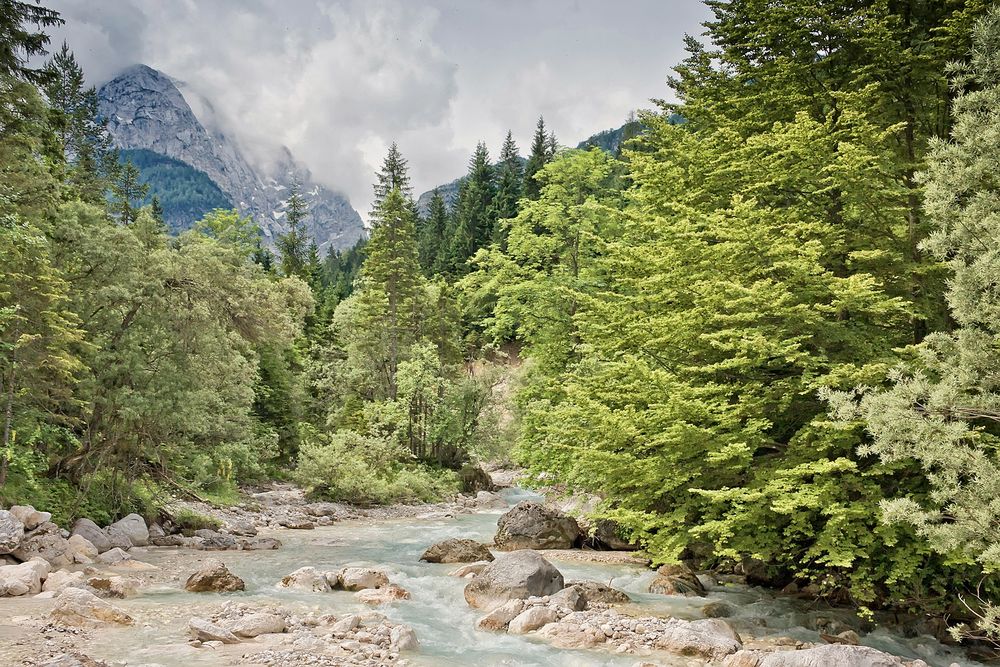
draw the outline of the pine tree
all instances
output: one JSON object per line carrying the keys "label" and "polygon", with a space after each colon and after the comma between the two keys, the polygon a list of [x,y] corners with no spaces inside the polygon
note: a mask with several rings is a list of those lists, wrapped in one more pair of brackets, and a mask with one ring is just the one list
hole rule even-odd
{"label": "pine tree", "polygon": [[137,218],[138,212],[149,191],[149,185],[142,182],[140,171],[129,159],[121,168],[116,180],[111,186],[114,198],[109,207],[112,213],[122,225],[132,224]]}
{"label": "pine tree", "polygon": [[8,76],[31,82],[40,83],[47,79],[45,70],[26,67],[33,57],[46,54],[45,46],[49,43],[49,36],[41,31],[33,32],[27,27],[32,25],[42,28],[57,26],[64,22],[60,17],[58,12],[42,7],[37,3],[25,2],[18,0],[0,0],[0,76]]}
{"label": "pine tree", "polygon": [[307,208],[299,183],[293,183],[285,208],[288,231],[278,237],[276,244],[279,256],[279,265],[283,276],[296,276],[308,282],[309,238],[304,228],[304,219],[307,213]]}
{"label": "pine tree", "polygon": [[374,185],[374,199],[371,213],[373,221],[378,214],[381,204],[393,189],[398,189],[405,200],[412,200],[412,188],[408,171],[408,163],[399,150],[397,144],[393,141],[383,162],[382,168],[377,174],[377,181]]}
{"label": "pine tree", "polygon": [[523,189],[524,195],[530,199],[537,199],[540,193],[540,187],[535,178],[535,174],[542,169],[550,159],[549,150],[549,136],[546,131],[543,117],[540,116],[537,122],[536,130],[532,142],[531,151],[524,168],[524,185]]}
{"label": "pine tree", "polygon": [[493,236],[496,219],[494,200],[496,189],[494,178],[494,170],[490,162],[488,151],[484,143],[480,142],[470,161],[469,171],[461,186],[455,210],[455,218],[454,231],[450,239],[450,265],[456,272],[463,273],[469,270],[465,263],[480,248],[485,247]]}
{"label": "pine tree", "polygon": [[[497,167],[498,173],[496,193],[494,199],[492,215],[495,221],[507,220],[516,216],[518,212],[518,203],[523,192],[524,170],[517,148],[512,136],[512,132],[508,131],[500,155]],[[493,241],[501,244],[505,243],[506,231],[505,225],[499,224],[494,226]]]}
{"label": "pine tree", "polygon": [[419,251],[420,263],[425,275],[429,277],[435,274],[443,272],[447,267],[449,250],[446,240],[446,235],[449,224],[449,216],[444,199],[439,190],[435,189],[430,200],[427,217],[420,229],[419,244]]}

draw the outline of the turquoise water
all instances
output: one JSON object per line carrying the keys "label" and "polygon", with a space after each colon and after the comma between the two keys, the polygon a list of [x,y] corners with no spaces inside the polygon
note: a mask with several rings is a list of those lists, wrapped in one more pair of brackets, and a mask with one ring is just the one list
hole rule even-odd
{"label": "turquoise water", "polygon": [[[219,557],[248,584],[246,592],[234,595],[192,594],[182,591],[183,580],[196,568],[190,553],[164,549],[136,555],[164,569],[176,568],[176,583],[145,590],[141,596],[118,603],[137,618],[137,627],[102,633],[103,640],[88,652],[95,657],[128,661],[129,665],[195,666],[220,664],[221,655],[187,646],[185,630],[188,617],[207,614],[223,600],[266,601],[296,610],[342,615],[367,609],[346,592],[310,593],[276,588],[281,577],[305,565],[324,571],[351,565],[373,565],[385,570],[393,581],[411,592],[411,599],[380,610],[393,620],[413,626],[422,648],[405,656],[415,665],[441,666],[526,667],[538,666],[573,667],[631,666],[640,659],[635,656],[620,656],[603,650],[571,651],[555,649],[529,636],[516,636],[478,631],[473,627],[480,614],[466,605],[462,592],[467,580],[447,576],[457,565],[421,563],[418,559],[426,546],[453,536],[490,541],[500,511],[444,518],[407,519],[367,523],[346,522],[309,531],[281,531],[278,535],[285,545],[277,551],[196,553],[198,558]],[[725,600],[741,610],[734,620],[738,630],[753,627],[756,634],[771,632],[819,643],[818,634],[803,627],[810,613],[800,602],[773,598],[764,591],[737,587],[713,590],[707,599],[658,596],[643,592],[654,573],[638,566],[588,564],[553,560],[567,580],[594,579],[629,592],[637,603],[623,609],[628,613],[700,618],[700,607],[711,600]],[[926,660],[934,666],[974,665],[949,652],[932,638],[904,639],[882,631],[864,637],[862,642],[899,655]],[[657,655],[650,658],[670,667],[703,664],[686,658]],[[254,641],[225,649],[237,656],[256,650]],[[513,503],[527,496],[525,492],[509,491],[508,500]],[[763,617],[767,627],[759,627]]]}

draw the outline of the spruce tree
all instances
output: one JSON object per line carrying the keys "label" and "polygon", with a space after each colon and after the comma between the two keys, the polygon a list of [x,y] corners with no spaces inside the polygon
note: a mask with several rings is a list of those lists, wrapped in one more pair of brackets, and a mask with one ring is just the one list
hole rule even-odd
{"label": "spruce tree", "polygon": [[115,181],[110,185],[114,197],[109,206],[110,210],[120,223],[124,225],[132,224],[137,218],[138,212],[149,191],[149,185],[141,181],[141,171],[128,159],[120,170]]}
{"label": "spruce tree", "polygon": [[428,209],[428,215],[421,228],[419,240],[419,253],[421,266],[428,277],[444,271],[447,267],[449,246],[446,241],[446,235],[449,223],[449,215],[444,199],[439,190],[435,189],[432,194]]}
{"label": "spruce tree", "polygon": [[[510,219],[516,216],[518,212],[518,203],[523,193],[524,168],[511,132],[509,130],[502,147],[497,168],[498,174],[496,192],[493,204],[493,219],[497,221]],[[493,241],[501,244],[505,243],[506,227],[500,223],[494,226]]]}
{"label": "spruce tree", "polygon": [[496,192],[493,167],[490,162],[488,151],[484,143],[480,141],[470,161],[469,171],[461,186],[455,210],[455,218],[454,231],[450,239],[450,263],[452,268],[461,274],[467,271],[466,261],[479,249],[487,245],[494,233],[496,214],[494,199]]}
{"label": "spruce tree", "polygon": [[524,168],[524,184],[523,189],[524,195],[530,199],[537,199],[540,193],[540,186],[535,179],[535,175],[550,159],[548,142],[549,136],[546,131],[544,120],[540,115],[532,142],[531,151]]}
{"label": "spruce tree", "polygon": [[310,240],[304,226],[304,219],[307,213],[307,208],[299,183],[293,183],[285,208],[288,231],[282,235],[278,237],[276,244],[279,256],[279,264],[282,274],[286,276],[296,276],[308,282],[309,246]]}
{"label": "spruce tree", "polygon": [[404,199],[408,201],[412,200],[412,188],[408,171],[408,163],[399,150],[397,143],[393,141],[383,162],[382,168],[377,174],[377,180],[374,186],[374,198],[371,215],[373,219],[378,215],[381,204],[393,189],[399,190]]}
{"label": "spruce tree", "polygon": [[8,76],[35,83],[44,82],[47,76],[45,69],[35,69],[26,67],[33,57],[47,54],[45,48],[49,41],[49,36],[41,31],[33,32],[29,26],[44,28],[60,25],[64,22],[59,13],[41,6],[36,2],[26,2],[19,0],[0,0],[0,76]]}

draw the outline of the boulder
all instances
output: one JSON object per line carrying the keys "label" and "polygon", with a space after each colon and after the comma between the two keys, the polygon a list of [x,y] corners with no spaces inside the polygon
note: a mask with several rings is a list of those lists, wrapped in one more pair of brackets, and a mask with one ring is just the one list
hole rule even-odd
{"label": "boulder", "polygon": [[297,517],[289,517],[279,521],[279,525],[286,528],[296,530],[311,530],[315,528],[315,523],[305,518]]}
{"label": "boulder", "polygon": [[133,619],[127,613],[81,588],[67,587],[57,596],[55,605],[49,616],[56,622],[64,625],[75,626],[91,626],[107,624],[132,625]]}
{"label": "boulder", "polygon": [[231,631],[221,626],[200,618],[194,617],[189,620],[188,628],[191,636],[195,639],[202,641],[217,641],[227,644],[234,644],[239,643],[240,639]]}
{"label": "boulder", "polygon": [[238,540],[239,547],[243,550],[275,550],[281,547],[281,542],[277,539],[269,537],[254,537],[250,538],[242,538]]}
{"label": "boulder", "polygon": [[459,472],[459,477],[463,493],[477,494],[482,491],[490,492],[494,490],[494,487],[491,476],[479,466],[470,464],[464,466]]}
{"label": "boulder", "polygon": [[638,545],[625,539],[621,535],[621,527],[616,522],[606,519],[599,519],[594,525],[591,537],[597,544],[598,547],[603,547],[607,549],[621,551],[633,551],[638,549]]}
{"label": "boulder", "polygon": [[543,606],[535,606],[527,609],[511,620],[508,626],[508,633],[515,634],[524,634],[538,629],[550,623],[558,621],[558,615],[553,609]]}
{"label": "boulder", "polygon": [[27,561],[37,557],[42,558],[55,567],[61,567],[69,565],[74,562],[73,552],[67,540],[61,535],[57,526],[51,523],[43,523],[25,535],[18,548],[12,551],[12,555],[22,561]]}
{"label": "boulder", "polygon": [[216,533],[203,539],[198,543],[196,548],[200,550],[214,551],[229,550],[237,550],[237,543],[234,537],[227,535]]}
{"label": "boulder", "polygon": [[359,591],[367,589],[371,589],[380,588],[389,584],[389,580],[386,574],[379,570],[369,568],[349,567],[340,571],[336,576],[336,583],[330,581],[330,586],[336,588],[338,587],[348,591]]}
{"label": "boulder", "polygon": [[253,638],[263,634],[276,634],[283,633],[286,629],[286,622],[284,618],[276,614],[268,613],[251,613],[233,621],[226,623],[226,628],[239,638]]}
{"label": "boulder", "polygon": [[185,590],[192,592],[229,592],[245,590],[245,583],[242,579],[231,572],[223,562],[213,558],[205,561],[199,569],[188,578],[185,584]]}
{"label": "boulder", "polygon": [[565,621],[547,624],[538,631],[538,635],[545,638],[556,648],[571,649],[590,648],[605,643],[607,638],[600,629]]}
{"label": "boulder", "polygon": [[729,656],[723,664],[726,667],[827,667],[833,665],[840,667],[899,667],[926,664],[921,661],[908,661],[870,647],[833,644],[800,650],[765,652],[744,650]]}
{"label": "boulder", "polygon": [[87,540],[96,547],[100,554],[112,548],[112,544],[102,529],[95,523],[89,519],[83,518],[75,522],[70,535],[79,535]]}
{"label": "boulder", "polygon": [[38,511],[33,507],[29,505],[14,505],[9,510],[10,514],[14,515],[23,525],[26,530],[32,530],[38,527],[38,526],[51,520],[51,513]]}
{"label": "boulder", "polygon": [[707,618],[727,618],[737,615],[737,608],[725,601],[715,601],[705,604],[701,609],[702,614]]}
{"label": "boulder", "polygon": [[576,589],[584,599],[588,605],[593,603],[612,604],[624,604],[630,602],[631,600],[627,593],[596,581],[591,581],[568,582],[567,586]]}
{"label": "boulder", "polygon": [[110,598],[123,599],[134,596],[142,582],[135,578],[118,575],[111,576],[93,576],[87,579],[87,584],[95,593],[98,597],[105,598]]}
{"label": "boulder", "polygon": [[301,568],[285,576],[281,581],[279,585],[284,588],[288,588],[312,592],[330,592],[330,586],[325,575],[314,568],[310,566]]}
{"label": "boulder", "polygon": [[130,555],[120,547],[115,547],[100,554],[97,559],[99,562],[107,565],[118,566],[132,559],[131,555]]}
{"label": "boulder", "polygon": [[374,606],[382,606],[400,600],[405,600],[410,599],[410,593],[401,587],[395,584],[389,583],[390,584],[377,588],[364,589],[355,593],[355,598],[359,601],[367,605]]}
{"label": "boulder", "polygon": [[126,516],[109,526],[109,531],[113,529],[118,529],[127,536],[133,546],[144,546],[148,545],[150,536],[146,522],[140,515],[132,513]]}
{"label": "boulder", "polygon": [[483,569],[465,588],[464,595],[469,605],[476,608],[493,608],[509,600],[550,595],[564,588],[563,576],[555,567],[534,550],[520,550],[502,555]]}
{"label": "boulder", "polygon": [[166,532],[163,528],[159,523],[153,522],[155,523],[150,524],[148,528],[149,539],[151,540],[154,538],[160,538],[166,536]]}
{"label": "boulder", "polygon": [[390,644],[393,650],[398,652],[417,649],[419,645],[415,631],[411,627],[403,625],[393,627],[390,631]]}
{"label": "boulder", "polygon": [[486,546],[474,540],[451,538],[435,544],[428,548],[422,555],[420,560],[432,563],[465,563],[494,560],[494,556]]}
{"label": "boulder", "polygon": [[70,555],[72,556],[73,562],[83,564],[90,564],[99,554],[97,547],[83,536],[78,534],[70,535],[67,541]]}
{"label": "boulder", "polygon": [[684,564],[670,564],[661,566],[657,571],[658,575],[650,584],[648,589],[650,593],[669,595],[700,596],[706,595],[706,590],[694,572]]}
{"label": "boulder", "polygon": [[451,576],[465,578],[470,578],[479,574],[489,563],[489,561],[481,561],[464,565],[448,573]]}
{"label": "boulder", "polygon": [[507,503],[500,494],[490,491],[479,491],[475,497],[475,503],[477,507],[484,509],[502,509],[507,507]]}
{"label": "boulder", "polygon": [[682,655],[717,661],[740,650],[742,646],[741,640],[734,630],[722,619],[707,619],[689,622],[677,619],[670,619],[668,628],[658,634],[653,643],[655,648]]}
{"label": "boulder", "polygon": [[0,597],[12,597],[26,595],[34,595],[42,592],[42,582],[49,575],[51,568],[48,562],[42,559],[35,559],[20,564],[0,566]]}
{"label": "boulder", "polygon": [[43,583],[42,588],[42,592],[58,592],[67,587],[73,586],[78,587],[83,587],[86,585],[84,581],[85,574],[79,571],[73,572],[65,570],[59,570],[50,573]]}
{"label": "boulder", "polygon": [[517,599],[508,601],[494,609],[484,617],[478,620],[476,626],[478,629],[491,631],[503,631],[507,629],[508,624],[524,610],[525,604],[523,600]]}
{"label": "boulder", "polygon": [[171,534],[169,535],[151,537],[150,540],[151,545],[162,547],[178,547],[187,545],[188,538],[180,534]]}
{"label": "boulder", "polygon": [[256,526],[248,520],[230,519],[224,523],[224,529],[229,533],[236,536],[249,537],[255,537],[258,532]]}
{"label": "boulder", "polygon": [[532,549],[568,549],[574,547],[581,535],[581,531],[575,519],[559,511],[532,501],[523,501],[500,517],[494,541],[498,548],[509,550]]}
{"label": "boulder", "polygon": [[112,549],[116,548],[126,551],[132,548],[132,543],[128,534],[120,527],[112,525],[107,527],[104,531],[110,544]]}
{"label": "boulder", "polygon": [[549,597],[549,601],[550,605],[554,605],[568,609],[570,611],[582,611],[588,606],[588,602],[576,587],[568,586]]}

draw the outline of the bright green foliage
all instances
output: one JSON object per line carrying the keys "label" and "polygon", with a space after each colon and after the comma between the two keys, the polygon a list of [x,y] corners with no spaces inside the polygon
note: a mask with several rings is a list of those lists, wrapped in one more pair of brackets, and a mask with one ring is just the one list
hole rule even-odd
{"label": "bright green foliage", "polygon": [[[831,395],[839,416],[853,427],[859,419],[873,439],[862,451],[879,456],[886,464],[917,461],[932,486],[929,496],[894,492],[896,498],[881,502],[886,521],[913,525],[939,551],[955,558],[976,560],[990,573],[1000,568],[1000,465],[997,455],[1000,414],[1000,390],[996,378],[1000,332],[1000,303],[994,285],[1000,266],[1000,188],[995,177],[999,166],[994,148],[1000,140],[1000,13],[994,12],[978,26],[971,65],[955,72],[960,93],[954,103],[955,124],[950,141],[940,139],[933,141],[926,174],[926,212],[936,229],[922,247],[948,264],[953,274],[946,297],[956,330],[931,334],[916,350],[914,362],[891,372],[892,388],[886,391],[861,390],[858,404],[847,393]],[[994,636],[1000,635],[1000,628],[988,609],[983,629]]]}
{"label": "bright green foliage", "polygon": [[467,269],[466,261],[480,248],[488,244],[492,237],[496,220],[493,202],[496,192],[494,180],[494,169],[490,162],[488,151],[484,143],[480,142],[470,161],[468,173],[461,185],[455,210],[455,218],[450,240],[450,266],[456,273],[464,273]]}
{"label": "bright green foliage", "polygon": [[236,209],[213,209],[193,225],[193,229],[198,233],[217,240],[247,258],[253,255],[260,237],[260,229],[249,216],[240,216]]}

